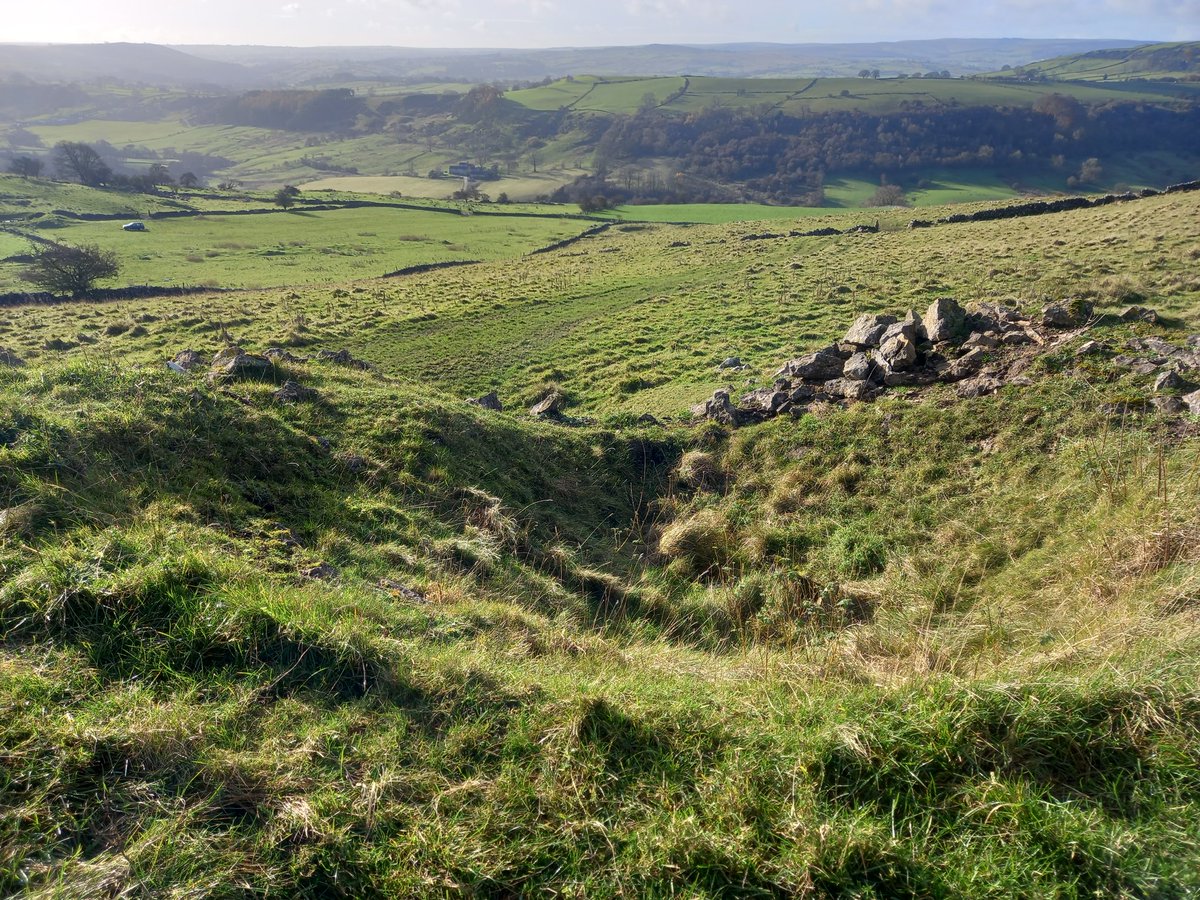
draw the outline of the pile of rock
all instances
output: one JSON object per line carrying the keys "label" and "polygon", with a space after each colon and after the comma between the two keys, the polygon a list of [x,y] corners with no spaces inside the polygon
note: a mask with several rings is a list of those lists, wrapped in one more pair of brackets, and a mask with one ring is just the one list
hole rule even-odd
{"label": "pile of rock", "polygon": [[934,301],[922,316],[913,310],[903,316],[863,314],[854,321],[843,340],[790,361],[780,369],[772,386],[749,392],[734,403],[728,390],[720,390],[692,410],[694,416],[739,426],[786,413],[801,415],[814,403],[842,403],[869,400],[888,387],[919,388],[937,383],[954,383],[959,396],[976,397],[994,392],[1007,383],[1029,383],[1022,374],[1031,362],[1033,351],[1047,343],[1046,328],[1079,328],[1093,316],[1089,305],[1079,302],[1053,305],[1038,324],[1014,309],[998,304],[982,303],[965,310],[957,301],[947,298]]}

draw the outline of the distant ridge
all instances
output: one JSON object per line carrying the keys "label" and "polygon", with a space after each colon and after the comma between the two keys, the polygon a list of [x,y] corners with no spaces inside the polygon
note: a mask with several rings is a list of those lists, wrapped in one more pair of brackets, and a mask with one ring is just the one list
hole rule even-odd
{"label": "distant ridge", "polygon": [[1083,53],[1064,55],[1019,67],[1019,74],[1027,76],[1031,75],[1057,80],[1094,81],[1123,81],[1135,79],[1162,80],[1200,80],[1200,42],[1177,42],[1140,45],[1133,48],[1102,48]]}
{"label": "distant ridge", "polygon": [[947,70],[956,75],[980,74],[1030,64],[1037,60],[1108,50],[1125,50],[1147,42],[1132,40],[1049,40],[1010,38],[913,40],[881,43],[821,44],[728,43],[711,45],[671,44],[619,47],[523,49],[479,49],[372,47],[171,46],[128,43],[92,44],[0,44],[0,77],[22,76],[38,81],[88,81],[114,79],[128,83],[161,86],[245,88],[355,81],[399,82],[423,79],[488,82],[541,80],[575,74],[620,75],[703,75],[731,77],[845,76],[876,68],[884,75]]}
{"label": "distant ridge", "polygon": [[140,84],[193,87],[207,86],[236,87],[250,84],[250,73],[243,67],[235,63],[203,58],[162,45],[142,43],[105,43],[97,44],[0,44],[0,76],[20,75],[38,81],[83,81],[111,79]]}

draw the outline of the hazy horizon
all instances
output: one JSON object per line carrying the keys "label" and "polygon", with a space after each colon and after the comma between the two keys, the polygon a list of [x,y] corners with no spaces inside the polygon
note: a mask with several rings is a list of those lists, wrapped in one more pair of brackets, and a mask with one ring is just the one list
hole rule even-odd
{"label": "hazy horizon", "polygon": [[1026,38],[1141,40],[1200,40],[1200,0],[1067,0],[1048,6],[1033,0],[993,0],[967,4],[938,0],[848,0],[840,4],[762,0],[734,4],[723,0],[624,0],[606,7],[581,8],[558,0],[276,0],[251,6],[240,0],[209,0],[200,16],[194,8],[175,8],[150,0],[124,0],[104,6],[79,0],[62,1],[16,9],[6,16],[5,43],[69,43],[142,42],[177,45],[250,45],[292,47],[403,47],[441,49],[577,48],[655,44],[796,43],[867,43],[940,38]]}

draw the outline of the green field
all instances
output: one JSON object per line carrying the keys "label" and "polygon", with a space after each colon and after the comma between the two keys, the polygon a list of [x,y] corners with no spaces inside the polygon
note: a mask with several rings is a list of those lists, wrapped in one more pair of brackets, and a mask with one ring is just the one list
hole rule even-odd
{"label": "green field", "polygon": [[[450,178],[438,179],[398,176],[331,176],[305,182],[300,185],[304,190],[328,190],[386,195],[396,191],[406,197],[429,198],[447,198],[461,187],[461,179]],[[555,168],[551,170],[515,176],[508,176],[481,184],[479,188],[494,200],[505,192],[513,202],[528,202],[551,193],[588,171],[581,169]]]}
{"label": "green field", "polygon": [[[1195,418],[1147,412],[1155,377],[1122,367],[1115,354],[1148,337],[1179,346],[1200,329],[1198,194],[1179,194],[1035,218],[907,230],[908,211],[880,211],[882,233],[749,241],[761,224],[624,224],[557,251],[388,281],[0,309],[0,342],[28,363],[0,374],[0,893],[38,896],[721,897],[1188,897],[1200,890],[1200,607],[1200,463]],[[922,307],[940,297],[1006,302],[1035,315],[1048,299],[1090,298],[1102,317],[1036,352],[1024,385],[965,400],[946,387],[889,390],[873,404],[827,405],[738,430],[676,416],[715,388],[766,385],[781,361],[840,337],[857,313]],[[284,344],[300,355],[345,348],[379,367],[367,372],[314,359],[283,361],[261,380],[222,381],[168,371],[162,362],[187,347],[209,355],[232,338],[251,351]],[[238,220],[259,237],[317,225],[355,245],[368,215],[409,221],[396,211],[345,210],[311,216],[281,213]],[[568,397],[568,423],[535,422],[524,410],[552,385]],[[501,250],[521,224],[477,215],[481,245]],[[1109,317],[1136,300],[1165,315],[1157,326]],[[490,413],[461,399],[497,388],[507,411]],[[292,404],[272,396],[286,378],[318,392]],[[167,261],[190,240],[151,224]],[[716,369],[732,353],[751,367],[735,374]],[[1077,357],[1085,338],[1114,349]]]}
{"label": "green field", "polygon": [[629,114],[635,112],[647,94],[653,94],[667,111],[689,112],[716,105],[733,108],[754,108],[765,106],[793,114],[842,110],[859,110],[875,114],[891,113],[912,105],[940,106],[949,104],[1030,107],[1048,93],[1066,93],[1087,104],[1117,100],[1167,101],[1191,89],[1187,86],[1146,83],[1131,87],[1059,83],[1026,84],[982,79],[864,78],[734,79],[695,77],[686,78],[617,79],[584,78],[506,94],[507,98],[532,109],[547,110],[567,106],[574,110],[613,114]]}
{"label": "green field", "polygon": [[[1061,81],[1113,83],[1133,81],[1177,79],[1191,80],[1200,70],[1200,42],[1168,43],[1144,45],[1126,50],[1104,51],[1067,56],[1041,61],[1020,67],[1019,72],[1034,74]],[[1194,85],[1180,85],[1182,91],[1195,90]],[[1012,77],[1011,73],[993,73],[993,77]]]}
{"label": "green field", "polygon": [[[445,213],[370,208],[315,212],[299,210],[248,216],[214,215],[151,221],[147,233],[124,233],[119,222],[72,223],[48,233],[56,241],[97,246],[116,252],[122,266],[119,284],[208,285],[239,288],[324,283],[374,277],[415,264],[444,261],[506,258],[581,232],[586,224],[553,218],[486,218]],[[0,291],[19,289],[18,264],[0,264]]]}

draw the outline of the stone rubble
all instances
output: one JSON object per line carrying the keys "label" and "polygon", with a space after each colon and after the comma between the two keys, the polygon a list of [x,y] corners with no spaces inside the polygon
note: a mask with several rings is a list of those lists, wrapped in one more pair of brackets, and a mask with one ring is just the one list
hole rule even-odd
{"label": "stone rubble", "polygon": [[[1035,321],[1018,310],[997,303],[977,303],[965,308],[952,298],[936,299],[922,316],[913,311],[903,316],[862,314],[853,321],[841,342],[822,347],[784,363],[770,386],[749,391],[735,401],[726,387],[692,408],[692,416],[738,427],[785,414],[801,416],[815,404],[869,401],[889,387],[919,389],[938,383],[952,385],[959,398],[975,398],[994,393],[1006,385],[1027,386],[1033,383],[1026,373],[1041,352],[1055,350],[1083,335],[1097,317],[1091,305],[1078,299],[1050,304]],[[1154,388],[1160,395],[1153,404],[1167,412],[1200,411],[1200,392],[1181,372],[1200,371],[1200,334],[1180,346],[1156,337],[1130,339],[1121,354],[1111,357],[1111,362],[1141,375],[1159,374]],[[1074,352],[1075,357],[1109,355],[1109,347],[1096,340],[1085,340]],[[1160,322],[1156,311],[1137,306],[1121,315],[1125,321]]]}

